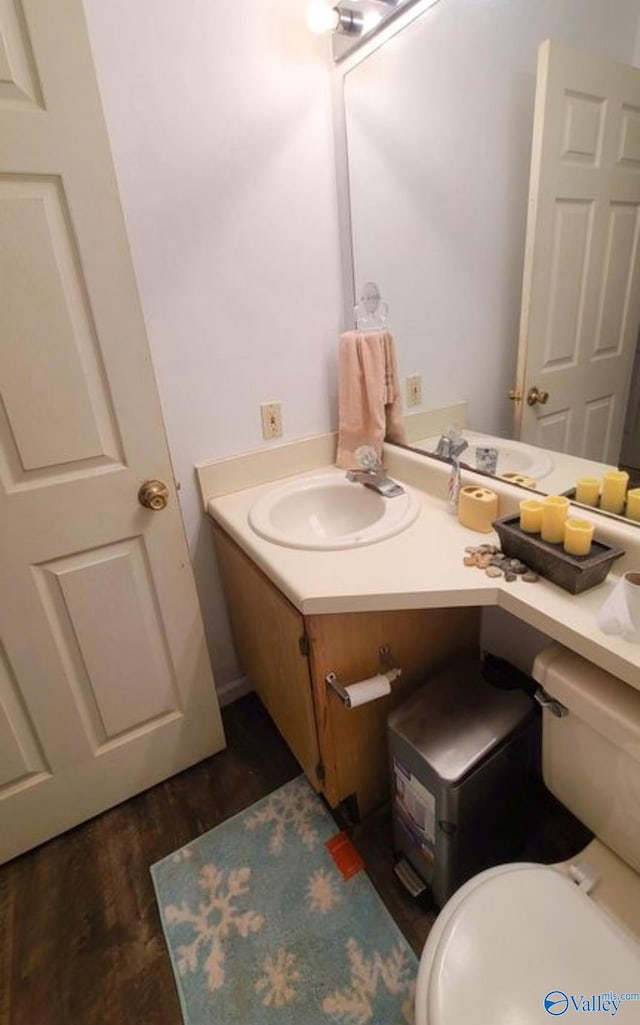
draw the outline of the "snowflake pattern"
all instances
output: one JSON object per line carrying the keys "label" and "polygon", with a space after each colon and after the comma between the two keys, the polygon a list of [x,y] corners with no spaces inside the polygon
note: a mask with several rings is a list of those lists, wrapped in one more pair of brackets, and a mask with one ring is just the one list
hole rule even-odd
{"label": "snowflake pattern", "polygon": [[307,899],[310,910],[326,914],[340,901],[341,897],[334,878],[331,873],[322,868],[314,872],[310,878],[307,889]]}
{"label": "snowflake pattern", "polygon": [[234,905],[237,899],[248,892],[251,873],[249,868],[232,869],[227,873],[208,863],[200,872],[198,884],[207,897],[193,910],[184,902],[179,906],[169,905],[164,908],[165,921],[172,925],[187,924],[195,934],[191,943],[177,946],[177,967],[180,975],[198,972],[200,953],[209,950],[203,966],[209,991],[218,989],[223,985],[225,976],[224,965],[225,958],[223,942],[234,932],[244,939],[261,929],[264,922],[263,916],[251,910],[240,913]]}
{"label": "snowflake pattern", "polygon": [[263,966],[264,976],[257,980],[254,987],[257,994],[264,993],[262,1003],[266,1006],[283,1007],[294,999],[296,994],[295,985],[302,977],[296,966],[296,956],[292,953],[287,953],[283,948],[279,948],[275,957],[268,956],[264,959]]}
{"label": "snowflake pattern", "polygon": [[271,795],[263,807],[247,817],[244,824],[246,829],[255,830],[258,826],[273,824],[268,850],[273,854],[280,854],[283,848],[285,837],[289,830],[296,832],[307,849],[313,849],[318,841],[318,832],[311,822],[312,817],[321,814],[323,810],[317,798],[303,778],[295,780],[290,784]]}
{"label": "snowflake pattern", "polygon": [[191,858],[194,852],[188,847],[184,847],[174,853],[171,859],[173,863],[179,864],[180,863]]}
{"label": "snowflake pattern", "polygon": [[393,948],[389,957],[384,958],[376,951],[371,958],[366,958],[355,939],[350,938],[346,945],[347,955],[351,969],[351,986],[328,995],[323,1002],[323,1011],[335,1020],[351,1025],[365,1025],[373,1019],[375,1009],[374,1002],[381,981],[389,994],[406,996],[401,1007],[405,1025],[410,1025],[414,1022],[413,1012],[415,983],[406,952],[400,945]]}

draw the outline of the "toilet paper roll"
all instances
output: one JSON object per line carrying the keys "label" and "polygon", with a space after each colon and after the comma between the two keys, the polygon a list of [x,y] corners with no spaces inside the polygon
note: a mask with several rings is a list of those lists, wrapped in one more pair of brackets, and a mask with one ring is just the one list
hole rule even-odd
{"label": "toilet paper roll", "polygon": [[387,695],[391,692],[391,685],[387,676],[383,674],[382,673],[344,688],[345,691],[349,698],[349,707],[356,707]]}
{"label": "toilet paper roll", "polygon": [[613,591],[602,607],[598,616],[598,624],[603,633],[620,635],[627,640],[640,642],[640,572],[628,572],[620,579]]}

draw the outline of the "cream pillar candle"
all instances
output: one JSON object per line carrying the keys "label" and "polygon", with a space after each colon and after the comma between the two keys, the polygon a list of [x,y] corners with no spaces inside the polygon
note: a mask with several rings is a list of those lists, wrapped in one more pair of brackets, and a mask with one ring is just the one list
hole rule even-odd
{"label": "cream pillar candle", "polygon": [[542,528],[543,502],[538,499],[528,499],[520,502],[520,520],[519,524],[522,531],[528,533],[540,533]]}
{"label": "cream pillar candle", "polygon": [[629,489],[627,493],[626,516],[635,521],[640,521],[640,488]]}
{"label": "cream pillar candle", "polygon": [[582,477],[577,480],[575,500],[581,504],[596,507],[598,503],[600,488],[600,479],[593,477]]}
{"label": "cream pillar candle", "polygon": [[626,491],[629,479],[629,474],[625,471],[608,471],[603,474],[602,493],[600,503],[600,509],[613,513],[621,514],[624,508]]}
{"label": "cream pillar candle", "polygon": [[569,500],[562,496],[547,496],[543,501],[541,535],[543,540],[552,543],[559,543],[563,541],[564,535],[564,526],[570,506]]}
{"label": "cream pillar candle", "polygon": [[564,541],[563,543],[564,551],[571,555],[580,556],[588,555],[590,551],[593,538],[594,526],[590,521],[576,518],[569,518],[565,521],[564,528]]}

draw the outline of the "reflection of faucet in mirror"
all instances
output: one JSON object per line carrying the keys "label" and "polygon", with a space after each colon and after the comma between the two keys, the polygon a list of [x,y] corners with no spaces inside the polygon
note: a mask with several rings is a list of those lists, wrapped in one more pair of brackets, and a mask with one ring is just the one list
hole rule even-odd
{"label": "reflection of faucet in mirror", "polygon": [[442,458],[450,459],[459,457],[468,446],[469,442],[462,437],[460,430],[455,424],[446,428],[439,438],[435,449],[434,454]]}
{"label": "reflection of faucet in mirror", "polygon": [[[594,102],[597,90],[576,89],[569,79],[565,107],[535,108],[537,47],[546,36],[595,55],[589,66],[606,67],[611,89],[618,89],[616,62],[632,63],[639,21],[636,0],[620,0],[613,9],[599,0],[558,0],[552,5],[532,5],[529,0],[471,5],[463,0],[452,0],[429,10],[344,77],[352,251],[356,280],[378,280],[393,311],[401,374],[420,372],[425,407],[453,406],[463,395],[472,432],[491,438],[517,439],[552,455],[555,472],[535,478],[538,490],[556,489],[559,464],[572,453],[602,466],[640,465],[640,397],[640,358],[632,369],[640,308],[635,221],[640,197],[614,197],[603,206],[589,191],[600,166],[613,159],[611,177],[640,183],[640,154],[630,148],[631,130],[622,112],[638,105],[621,94],[617,102]],[[551,119],[561,143],[550,147],[561,163],[547,175],[544,151],[545,129]],[[542,50],[541,71],[550,63],[571,64],[564,48]],[[525,342],[539,337],[542,363],[532,363],[532,344],[518,356],[518,322]],[[532,139],[535,174],[543,185],[528,196]],[[590,375],[587,396],[579,405],[577,380]],[[604,110],[616,107],[621,121],[603,126]],[[555,175],[567,191],[561,196],[545,185]],[[620,449],[627,392],[630,396],[625,444]],[[521,401],[535,387],[547,403]],[[521,317],[525,241],[529,259]],[[612,159],[603,141],[605,126],[615,151]],[[438,437],[444,424],[413,439]],[[578,178],[586,190],[582,196],[570,192]],[[509,390],[520,394],[520,403],[509,401]],[[563,490],[575,485],[576,476],[565,481]],[[475,445],[462,457],[470,461]]]}

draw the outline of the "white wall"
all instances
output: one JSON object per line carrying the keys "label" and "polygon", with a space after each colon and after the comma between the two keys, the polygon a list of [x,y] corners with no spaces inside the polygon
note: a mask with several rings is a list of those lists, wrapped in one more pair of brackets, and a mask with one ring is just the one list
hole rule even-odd
{"label": "white wall", "polygon": [[421,372],[425,406],[468,400],[468,422],[473,428],[510,435],[512,410],[507,394],[515,378],[537,53],[539,42],[549,37],[597,54],[632,63],[636,54],[639,10],[637,0],[442,0],[347,76],[346,90],[356,281],[376,280],[390,306],[390,321],[398,340],[400,374]]}
{"label": "white wall", "polygon": [[208,526],[201,512],[193,470],[194,464],[263,446],[258,405],[265,400],[282,401],[285,441],[330,430],[336,422],[335,352],[340,325],[341,301],[331,115],[329,43],[308,33],[303,0],[237,0],[224,4],[203,0],[84,0],[89,28],[175,471],[182,484],[181,502],[219,688],[239,674],[228,630]]}
{"label": "white wall", "polygon": [[552,639],[502,609],[490,607],[482,609],[481,620],[481,649],[505,659],[517,668],[530,675],[535,658],[539,652],[552,643]]}

